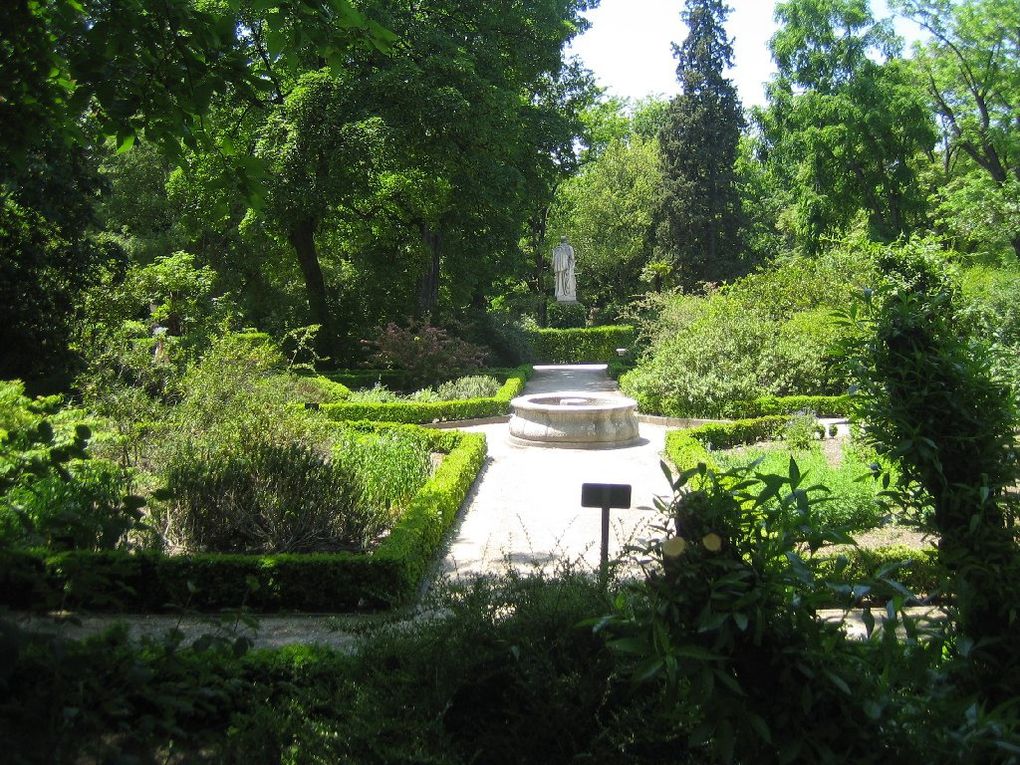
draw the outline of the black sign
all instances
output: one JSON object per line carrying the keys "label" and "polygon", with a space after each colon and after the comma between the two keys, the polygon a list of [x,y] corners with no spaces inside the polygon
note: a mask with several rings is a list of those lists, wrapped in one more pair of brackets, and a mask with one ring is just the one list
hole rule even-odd
{"label": "black sign", "polygon": [[632,486],[625,484],[607,484],[585,483],[582,487],[581,503],[582,507],[628,509],[631,505]]}

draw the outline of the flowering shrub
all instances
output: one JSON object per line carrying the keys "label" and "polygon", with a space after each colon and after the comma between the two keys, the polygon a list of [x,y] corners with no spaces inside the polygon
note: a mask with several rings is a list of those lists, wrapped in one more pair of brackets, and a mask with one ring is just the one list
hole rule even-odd
{"label": "flowering shrub", "polygon": [[379,332],[376,338],[368,343],[376,348],[370,360],[374,366],[405,370],[416,385],[435,385],[444,379],[449,379],[452,373],[463,373],[483,368],[487,355],[486,349],[449,335],[446,330],[426,323],[412,322],[405,329],[391,322]]}

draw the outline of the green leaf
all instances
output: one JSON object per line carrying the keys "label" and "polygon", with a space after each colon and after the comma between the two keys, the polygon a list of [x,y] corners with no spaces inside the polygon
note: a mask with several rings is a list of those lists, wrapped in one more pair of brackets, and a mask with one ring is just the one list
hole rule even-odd
{"label": "green leaf", "polygon": [[630,638],[621,638],[610,641],[607,644],[612,650],[624,653],[636,655],[647,655],[649,652],[649,645],[645,639],[629,637]]}
{"label": "green leaf", "polygon": [[135,134],[133,132],[129,133],[121,134],[117,136],[117,143],[116,154],[121,154],[125,153],[131,149],[135,142]]}
{"label": "green leaf", "polygon": [[713,661],[722,659],[723,657],[700,646],[691,644],[677,646],[673,652],[676,656],[704,661]]}
{"label": "green leaf", "polygon": [[840,691],[847,695],[852,695],[850,687],[843,678],[831,671],[827,670],[826,669],[825,674]]}

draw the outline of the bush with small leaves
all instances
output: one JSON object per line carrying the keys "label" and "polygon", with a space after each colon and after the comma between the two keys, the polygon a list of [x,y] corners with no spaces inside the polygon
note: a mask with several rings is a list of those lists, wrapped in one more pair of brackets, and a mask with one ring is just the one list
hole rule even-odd
{"label": "bush with small leaves", "polygon": [[322,552],[362,549],[384,529],[389,519],[385,513],[370,513],[361,502],[354,472],[302,444],[265,442],[248,444],[234,443],[231,448],[213,452],[183,452],[168,466],[165,475],[166,484],[159,497],[167,501],[155,515],[155,522],[170,549],[194,552],[236,552],[251,553]]}

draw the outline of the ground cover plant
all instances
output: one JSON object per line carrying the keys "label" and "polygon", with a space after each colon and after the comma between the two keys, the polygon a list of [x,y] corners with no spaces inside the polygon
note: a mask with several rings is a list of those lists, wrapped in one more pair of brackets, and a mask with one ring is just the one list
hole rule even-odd
{"label": "ground cover plant", "polygon": [[853,452],[844,451],[841,445],[838,466],[822,449],[820,443],[816,442],[809,445],[790,448],[750,448],[712,454],[714,462],[724,470],[751,462],[757,463],[757,470],[767,474],[775,474],[786,467],[791,459],[795,460],[801,473],[810,484],[820,484],[827,487],[831,493],[815,507],[820,523],[854,531],[866,530],[876,527],[887,515],[878,495],[883,487],[876,481],[872,465]]}

